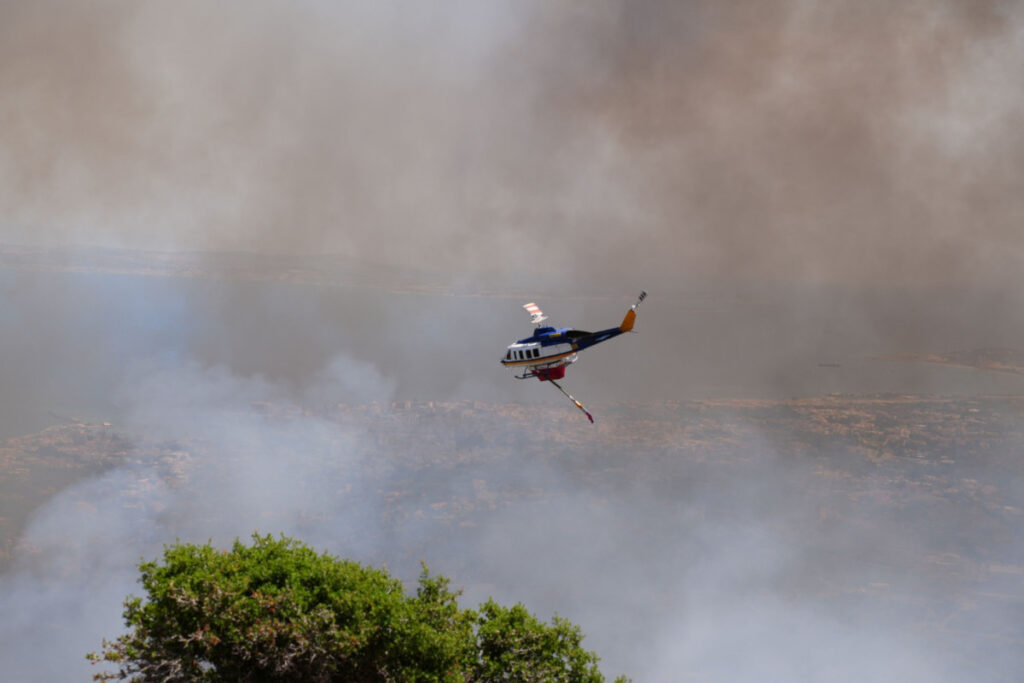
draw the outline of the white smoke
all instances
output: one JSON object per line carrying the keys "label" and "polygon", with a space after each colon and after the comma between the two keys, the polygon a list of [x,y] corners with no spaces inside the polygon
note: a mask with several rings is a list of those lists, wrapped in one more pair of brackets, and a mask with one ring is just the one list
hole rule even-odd
{"label": "white smoke", "polygon": [[[129,461],[111,472],[64,490],[34,515],[20,542],[13,570],[0,579],[2,658],[10,673],[21,680],[51,680],[88,675],[84,653],[98,649],[100,639],[120,633],[119,606],[128,593],[137,592],[135,563],[158,556],[163,545],[174,541],[227,544],[256,531],[294,535],[322,550],[327,543],[335,553],[366,559],[378,556],[381,531],[375,528],[376,491],[366,491],[359,482],[377,466],[358,429],[312,415],[281,388],[258,377],[239,377],[220,367],[205,368],[192,361],[177,365],[164,361],[133,364],[115,400],[128,405],[123,429],[138,437]],[[313,389],[318,401],[389,400],[389,383],[374,367],[338,355]]]}

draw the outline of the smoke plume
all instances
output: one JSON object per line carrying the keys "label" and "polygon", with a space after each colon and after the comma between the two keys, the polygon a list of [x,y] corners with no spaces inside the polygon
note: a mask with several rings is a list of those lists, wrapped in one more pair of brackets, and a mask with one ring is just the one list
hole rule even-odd
{"label": "smoke plume", "polygon": [[638,273],[670,283],[681,273],[706,277],[898,284],[1018,284],[1022,207],[1014,180],[1022,174],[1022,15],[1015,4],[1002,2],[878,2],[777,0],[763,4],[641,1],[453,3],[427,9],[392,3],[183,2],[164,6],[107,0],[84,5],[50,1],[0,4],[0,235],[5,241],[262,252],[345,253],[376,262],[434,265],[453,280],[499,272],[560,270],[570,279],[627,278]]}

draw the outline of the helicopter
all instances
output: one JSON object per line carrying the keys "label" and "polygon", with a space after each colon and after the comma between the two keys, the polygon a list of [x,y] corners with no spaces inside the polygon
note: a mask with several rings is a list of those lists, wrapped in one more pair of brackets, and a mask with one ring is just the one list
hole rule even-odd
{"label": "helicopter", "polygon": [[642,291],[623,319],[619,326],[595,332],[541,325],[547,318],[534,301],[522,306],[531,315],[531,322],[537,326],[532,336],[518,340],[508,346],[505,356],[500,361],[504,366],[520,372],[515,378],[520,379],[536,378],[541,381],[548,381],[572,401],[586,415],[592,424],[595,420],[588,410],[556,381],[564,378],[567,368],[578,360],[578,352],[632,330],[640,303],[647,297],[646,291]]}

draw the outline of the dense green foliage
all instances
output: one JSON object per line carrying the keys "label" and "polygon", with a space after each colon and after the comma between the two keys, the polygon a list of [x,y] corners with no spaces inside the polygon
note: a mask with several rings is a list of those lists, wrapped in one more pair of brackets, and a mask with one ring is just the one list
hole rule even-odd
{"label": "dense green foliage", "polygon": [[507,609],[488,599],[477,612],[460,608],[445,576],[431,577],[424,567],[415,596],[406,596],[400,582],[381,570],[318,553],[294,539],[254,536],[251,547],[237,541],[229,552],[208,545],[179,544],[165,548],[163,560],[141,563],[141,582],[148,598],[128,597],[124,615],[129,632],[113,641],[104,640],[103,652],[88,655],[96,664],[113,663],[119,670],[95,674],[96,680],[175,681],[408,681],[412,682],[557,681],[586,683],[602,681],[595,654],[582,648],[579,628],[556,616],[548,626],[519,605]]}

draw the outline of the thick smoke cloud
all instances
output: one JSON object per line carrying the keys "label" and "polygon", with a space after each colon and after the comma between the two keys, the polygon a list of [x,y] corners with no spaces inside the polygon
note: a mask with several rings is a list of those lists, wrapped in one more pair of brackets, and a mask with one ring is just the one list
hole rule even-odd
{"label": "thick smoke cloud", "polygon": [[407,264],[429,261],[456,279],[483,272],[561,268],[568,276],[605,279],[638,272],[670,281],[681,272],[714,276],[864,283],[1016,283],[1020,253],[1022,96],[1017,84],[1024,65],[1023,16],[1015,2],[802,2],[725,3],[627,2],[450,3],[420,9],[396,3],[247,2],[150,4],[49,2],[0,4],[0,235],[4,240],[188,249],[348,253],[373,261]]}

